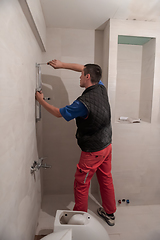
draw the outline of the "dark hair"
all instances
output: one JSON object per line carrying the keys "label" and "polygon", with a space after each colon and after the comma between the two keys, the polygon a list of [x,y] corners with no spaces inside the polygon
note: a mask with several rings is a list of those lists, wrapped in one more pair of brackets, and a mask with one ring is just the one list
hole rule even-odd
{"label": "dark hair", "polygon": [[86,76],[86,74],[90,74],[91,78],[91,82],[93,83],[97,83],[101,80],[102,74],[102,70],[100,66],[96,64],[87,64],[85,65],[84,66],[84,76]]}

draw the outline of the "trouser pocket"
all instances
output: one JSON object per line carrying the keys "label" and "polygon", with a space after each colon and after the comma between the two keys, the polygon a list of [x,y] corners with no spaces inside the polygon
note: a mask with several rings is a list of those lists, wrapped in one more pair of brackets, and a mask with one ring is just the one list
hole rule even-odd
{"label": "trouser pocket", "polygon": [[77,169],[75,174],[75,178],[79,183],[84,184],[85,184],[88,179],[89,171],[90,170],[85,170],[79,167],[78,163],[77,165]]}

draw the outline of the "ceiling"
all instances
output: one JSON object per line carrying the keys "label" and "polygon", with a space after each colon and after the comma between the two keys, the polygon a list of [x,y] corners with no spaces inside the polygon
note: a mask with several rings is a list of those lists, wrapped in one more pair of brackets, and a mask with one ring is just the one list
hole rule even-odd
{"label": "ceiling", "polygon": [[160,22],[160,0],[40,0],[45,20],[47,27],[60,28],[86,29],[94,30],[97,29],[103,29],[105,22],[109,19],[117,19],[147,21],[153,21]]}

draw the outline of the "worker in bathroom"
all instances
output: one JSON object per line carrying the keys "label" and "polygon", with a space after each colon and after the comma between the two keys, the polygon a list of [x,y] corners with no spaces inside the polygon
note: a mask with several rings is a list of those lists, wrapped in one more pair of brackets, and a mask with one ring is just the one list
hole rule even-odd
{"label": "worker in bathroom", "polygon": [[107,91],[104,85],[101,81],[102,73],[100,66],[93,64],[82,65],[74,63],[65,63],[58,60],[53,60],[47,63],[55,69],[69,69],[75,71],[81,72],[80,81],[80,87],[84,88],[82,95],[77,98],[71,105],[60,108],[60,109],[46,102],[42,92],[36,92],[36,100],[49,112],[58,118],[63,117],[67,122],[75,118],[76,120],[77,130],[76,134],[77,142],[82,151],[75,175],[74,186],[75,205],[73,210],[78,211],[83,211],[87,212],[88,206],[88,193],[91,179],[96,171],[97,177],[100,187],[103,208],[101,207],[97,209],[98,214],[112,227],[115,223],[115,218],[114,214],[116,210],[116,206],[113,182],[111,171],[112,147],[111,143],[112,141],[111,115],[110,111],[110,107],[108,99]]}

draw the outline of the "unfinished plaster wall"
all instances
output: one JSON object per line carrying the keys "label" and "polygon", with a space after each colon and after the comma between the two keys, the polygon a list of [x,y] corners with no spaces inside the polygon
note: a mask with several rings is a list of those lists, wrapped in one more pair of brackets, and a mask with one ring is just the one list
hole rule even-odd
{"label": "unfinished plaster wall", "polygon": [[1,191],[0,204],[0,239],[7,240],[33,240],[36,228],[41,201],[41,195],[40,175],[37,171],[34,177],[30,172],[30,168],[33,163],[38,158],[37,148],[35,114],[35,99],[36,77],[35,63],[41,61],[42,57],[41,50],[29,25],[18,1],[14,0],[10,1],[2,0],[0,3],[0,63],[0,110],[0,161],[1,165],[0,172],[0,187]]}
{"label": "unfinished plaster wall", "polygon": [[[81,151],[77,144],[75,136],[76,132],[76,128],[75,119],[68,122],[62,118],[56,118],[44,109],[42,109],[43,129],[43,148],[44,156],[47,156],[46,162],[52,166],[52,168],[43,171],[44,175],[44,194],[72,194],[74,189],[73,188],[74,176],[76,169],[76,164],[78,163]],[[58,59],[64,62],[78,63],[83,64],[90,63],[94,63],[94,30],[63,29],[47,28],[47,52],[43,54],[43,63],[47,62],[53,59]],[[43,84],[43,92],[46,97],[50,97],[52,99],[48,102],[59,108],[63,107],[72,103],[84,90],[79,86],[81,73],[62,69],[54,69],[49,65],[42,66]]]}
{"label": "unfinished plaster wall", "polygon": [[[149,204],[159,204],[160,193],[159,186],[160,177],[159,173],[160,165],[159,158],[160,160],[160,150],[159,146],[160,138],[160,98],[159,94],[160,90],[160,83],[159,79],[160,71],[160,41],[159,24],[154,22],[130,21],[112,19],[110,20],[109,45],[109,59],[108,82],[108,90],[112,113],[113,139],[113,175],[116,195],[116,199],[129,198],[132,205]],[[154,70],[153,93],[152,108],[151,121],[150,123],[143,121],[139,124],[129,124],[117,123],[115,117],[116,103],[117,68],[118,39],[118,35],[137,36],[156,38],[155,66]],[[132,104],[130,104],[130,108],[132,108]]]}

